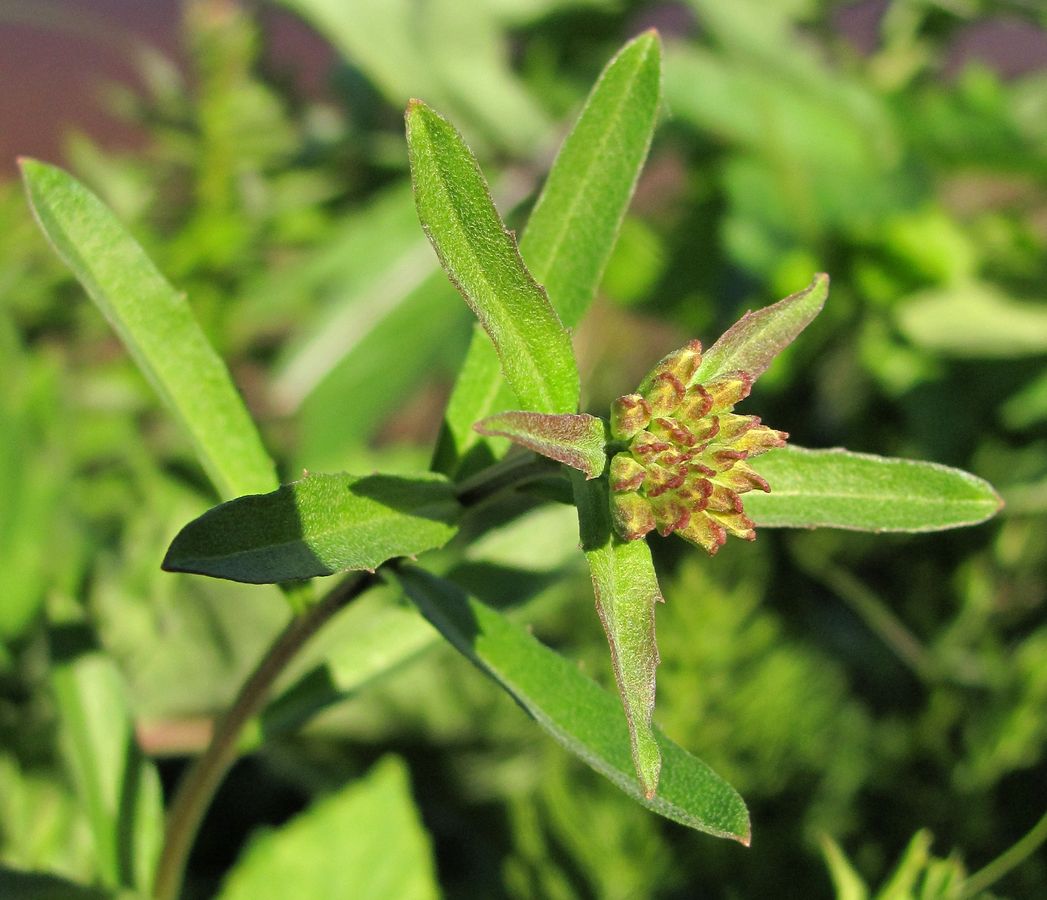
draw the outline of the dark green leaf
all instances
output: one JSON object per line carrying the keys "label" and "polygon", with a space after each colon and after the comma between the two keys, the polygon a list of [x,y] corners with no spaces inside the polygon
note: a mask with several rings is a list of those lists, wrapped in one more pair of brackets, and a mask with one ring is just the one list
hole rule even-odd
{"label": "dark green leaf", "polygon": [[710,768],[662,735],[657,739],[664,759],[657,793],[649,799],[635,776],[628,726],[619,701],[579,672],[576,665],[540,644],[528,631],[468,595],[453,584],[413,567],[402,567],[396,572],[406,591],[434,626],[464,655],[503,686],[549,735],[647,808],[688,827],[748,844],[750,837],[749,815],[740,796]]}
{"label": "dark green leaf", "polygon": [[925,532],[976,524],[993,516],[1003,504],[990,484],[966,472],[934,463],[866,455],[840,449],[812,450],[792,446],[772,451],[751,461],[754,469],[770,483],[771,493],[752,492],[744,496],[746,512],[762,527],[827,527],[878,532]]}
{"label": "dark green leaf", "polygon": [[454,127],[419,100],[410,102],[406,115],[408,147],[418,216],[442,264],[492,340],[501,360],[503,373],[525,408],[532,411],[560,413],[576,411],[579,392],[578,376],[569,335],[551,307],[544,291],[524,265],[512,235],[506,230],[494,206],[485,181],[474,157]]}
{"label": "dark green leaf", "polygon": [[60,168],[23,158],[21,167],[31,206],[44,233],[113,326],[143,372],[191,437],[199,459],[222,497],[275,489],[278,484],[274,467],[225,366],[204,336],[183,294],[174,290],[111,212],[97,197]]}
{"label": "dark green leaf", "polygon": [[364,478],[342,474],[309,476],[269,494],[246,496],[217,506],[184,527],[172,543],[162,566],[167,570],[189,572],[251,583],[268,583],[326,575],[349,570],[372,570],[392,557],[412,555],[442,546],[454,535],[459,508],[450,485],[441,475],[428,474],[409,476],[375,474]]}

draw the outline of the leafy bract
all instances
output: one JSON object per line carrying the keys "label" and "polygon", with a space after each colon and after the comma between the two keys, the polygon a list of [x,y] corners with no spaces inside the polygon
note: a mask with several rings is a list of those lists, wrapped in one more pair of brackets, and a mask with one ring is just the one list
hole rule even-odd
{"label": "leafy bract", "polygon": [[606,466],[605,427],[601,419],[585,414],[548,414],[519,411],[511,411],[486,418],[474,425],[479,434],[504,437],[535,452],[583,472],[590,479],[599,476]]}
{"label": "leafy bract", "polygon": [[757,379],[768,367],[776,355],[792,342],[822,309],[828,294],[829,277],[819,273],[808,287],[773,304],[755,311],[749,311],[704,352],[702,361],[692,378],[692,383],[705,383],[727,373],[744,372],[753,380]]}
{"label": "leafy bract", "polygon": [[[559,151],[520,242],[520,252],[535,278],[545,286],[551,304],[567,327],[577,326],[594,295],[616,240],[651,141],[661,96],[661,47],[655,32],[644,33],[626,45],[605,69],[590,94],[576,124]],[[496,356],[487,338],[476,330],[446,411],[446,428],[435,458],[439,470],[453,473],[467,452],[480,441],[472,425],[483,417],[511,408],[514,402],[499,373]]]}
{"label": "leafy bract", "polygon": [[771,486],[771,493],[752,492],[746,495],[745,509],[760,527],[827,527],[878,532],[925,532],[976,524],[993,516],[1003,504],[990,484],[964,471],[929,462],[880,457],[838,449],[812,450],[790,446],[769,452],[752,462],[752,466]]}
{"label": "leafy bract", "polygon": [[597,611],[608,640],[615,678],[626,716],[634,765],[645,795],[651,798],[657,789],[662,760],[651,722],[655,700],[655,673],[659,660],[655,636],[655,604],[662,599],[648,544],[642,540],[621,542],[611,526],[607,485],[604,481],[588,482],[573,477],[575,499],[578,509],[582,547],[590,569]]}
{"label": "leafy bract", "polygon": [[650,810],[697,830],[749,844],[750,837],[749,817],[743,801],[734,789],[702,762],[665,737],[658,738],[663,760],[658,792],[649,798],[635,777],[630,751],[628,727],[619,702],[579,671],[576,665],[540,644],[529,632],[465,593],[458,586],[416,568],[403,566],[396,573],[407,593],[433,625],[465,656],[502,685],[542,728],[557,741]]}
{"label": "leafy bract", "polygon": [[442,264],[498,350],[504,375],[526,409],[557,414],[576,411],[580,384],[569,335],[551,307],[545,293],[522,262],[513,236],[506,230],[491,199],[489,190],[474,156],[451,124],[417,99],[409,104],[406,115],[408,148],[418,216]]}
{"label": "leafy bract", "polygon": [[278,485],[274,467],[225,366],[200,329],[185,298],[170,285],[109,209],[93,194],[62,169],[24,158],[21,166],[30,204],[43,232],[117,332],[139,366],[189,434],[201,462],[222,497],[272,490]]}
{"label": "leafy bract", "polygon": [[442,546],[453,536],[460,507],[446,478],[428,473],[409,476],[376,474],[362,478],[345,474],[312,475],[267,494],[246,496],[218,505],[184,527],[172,542],[163,564],[163,568],[252,583],[271,583],[354,570],[372,570],[392,557],[412,555]]}
{"label": "leafy bract", "polygon": [[356,900],[382,900],[393,897],[408,900],[435,900],[439,895],[429,840],[412,801],[406,765],[395,757],[385,757],[363,778],[314,804],[283,827],[254,838],[227,878],[219,897],[223,900],[251,900],[262,897],[352,897]]}

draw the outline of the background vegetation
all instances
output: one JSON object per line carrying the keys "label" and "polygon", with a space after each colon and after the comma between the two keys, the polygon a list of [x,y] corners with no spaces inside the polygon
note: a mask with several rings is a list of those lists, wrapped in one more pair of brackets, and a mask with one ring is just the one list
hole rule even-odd
{"label": "background vegetation", "polygon": [[[731,541],[712,562],[679,541],[654,545],[666,602],[659,610],[659,725],[731,781],[750,804],[755,840],[748,850],[653,817],[546,739],[503,693],[424,632],[402,625],[402,647],[339,657],[339,636],[398,628],[408,616],[390,590],[345,614],[297,671],[329,679],[332,704],[305,723],[281,720],[279,700],[264,722],[270,738],[242,760],[219,795],[192,860],[189,896],[213,895],[243,852],[229,895],[252,894],[251,859],[272,857],[257,829],[293,819],[303,858],[340,862],[357,840],[370,863],[391,853],[380,829],[336,828],[364,797],[404,818],[383,825],[425,863],[430,853],[441,891],[448,897],[832,896],[828,857],[847,897],[837,844],[869,885],[882,885],[911,839],[916,869],[934,855],[926,886],[961,865],[974,872],[1014,844],[1043,816],[1047,791],[1047,138],[1047,70],[1004,79],[987,66],[957,63],[957,38],[989,15],[1043,33],[1047,18],[1036,4],[896,2],[885,5],[872,48],[861,53],[840,31],[837,5],[809,0],[627,4],[605,0],[392,0],[347,6],[334,0],[284,0],[338,51],[329,97],[310,97],[266,62],[266,6],[199,0],[184,4],[185,71],[142,47],[143,90],[111,92],[121,113],[148,130],[147,147],[120,157],[70,134],[65,162],[113,207],[191,304],[239,384],[287,481],[302,472],[424,467],[471,323],[419,230],[407,178],[401,111],[409,96],[422,96],[457,123],[478,153],[507,218],[519,221],[570,118],[604,63],[629,35],[656,24],[666,40],[665,117],[596,307],[576,337],[592,412],[631,387],[657,357],[696,336],[710,341],[746,307],[765,305],[827,270],[834,282],[825,313],[759,383],[752,408],[799,443],[947,462],[991,480],[1009,503],[1000,518],[979,528],[924,537],[764,532],[754,546]],[[161,573],[158,565],[177,528],[215,502],[190,449],[104,321],[45,244],[15,183],[0,185],[0,560],[0,860],[7,866],[104,884],[108,879],[83,797],[84,760],[131,719],[167,790],[287,613],[277,591]],[[544,507],[471,549],[473,589],[485,599],[533,592],[524,616],[537,635],[607,685],[612,679],[570,508]],[[1037,897],[1047,884],[1047,856],[1041,846],[991,889],[1000,896]],[[112,718],[100,737],[78,713],[87,703]]]}

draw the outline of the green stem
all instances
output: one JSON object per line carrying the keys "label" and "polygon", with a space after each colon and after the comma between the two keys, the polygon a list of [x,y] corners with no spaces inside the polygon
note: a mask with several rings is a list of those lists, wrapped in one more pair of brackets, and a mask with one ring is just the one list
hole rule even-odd
{"label": "green stem", "polygon": [[175,900],[179,895],[189,853],[203,817],[222,779],[238,755],[239,738],[245,724],[258,713],[267,700],[273,684],[292,659],[314,634],[337,613],[377,581],[377,575],[362,573],[346,579],[314,606],[292,619],[271,646],[240,690],[232,705],[217,724],[209,745],[180,783],[168,814],[163,848],[156,872],[153,893],[156,900]]}
{"label": "green stem", "polygon": [[987,888],[1034,853],[1047,839],[1047,811],[1039,821],[1022,838],[984,867],[965,880],[960,896],[964,898],[974,896]]}

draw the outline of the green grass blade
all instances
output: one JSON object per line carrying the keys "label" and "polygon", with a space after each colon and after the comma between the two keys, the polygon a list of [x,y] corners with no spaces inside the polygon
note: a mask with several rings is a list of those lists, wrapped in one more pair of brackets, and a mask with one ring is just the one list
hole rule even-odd
{"label": "green grass blade", "polygon": [[788,446],[753,459],[751,465],[772,486],[769,495],[754,491],[745,495],[745,511],[762,527],[825,527],[878,532],[926,532],[977,524],[993,516],[1003,504],[990,484],[966,472],[938,464],[855,453],[841,449],[813,450]]}
{"label": "green grass blade", "polygon": [[570,338],[549,303],[544,291],[524,265],[512,235],[506,230],[491,199],[489,190],[474,156],[453,126],[420,101],[411,101],[406,112],[408,150],[419,218],[444,268],[489,335],[501,359],[502,371],[526,410],[557,413],[576,412],[580,386]]}
{"label": "green grass blade", "polygon": [[[615,243],[651,142],[661,95],[661,46],[654,31],[645,33],[626,45],[605,69],[590,94],[574,128],[563,143],[521,239],[520,250],[536,279],[544,285],[554,308],[568,328],[578,324],[594,296]],[[470,449],[482,441],[471,428],[476,421],[512,407],[512,393],[497,388],[501,380],[495,355],[489,341],[478,331],[474,334],[462,372],[470,374],[456,383],[446,415],[446,429],[435,461],[440,470],[451,473]]]}
{"label": "green grass blade", "polygon": [[114,661],[91,646],[92,636],[78,623],[65,623],[52,629],[51,642],[52,667],[51,682],[60,725],[62,750],[76,791],[91,824],[97,878],[109,888],[145,888],[149,883],[159,854],[163,831],[163,806],[159,775],[137,746],[130,703]]}
{"label": "green grass blade", "polygon": [[358,477],[347,475],[313,475],[271,493],[243,497],[218,505],[184,527],[172,542],[162,567],[168,570],[189,572],[249,583],[275,583],[354,570],[372,570],[390,558],[417,554],[444,545],[455,533],[459,507],[450,484],[441,476],[430,473],[415,476],[381,475]]}
{"label": "green grass blade", "polygon": [[20,162],[30,205],[47,238],[112,325],[139,366],[188,433],[201,462],[221,497],[273,490],[278,484],[274,467],[225,366],[206,339],[184,297],[169,284],[109,209],[80,183],[59,168],[25,158]]}
{"label": "green grass blade", "polygon": [[748,312],[716,341],[703,355],[702,363],[692,377],[692,382],[708,382],[720,375],[732,372],[745,372],[755,380],[768,368],[774,357],[793,341],[798,335],[820,312],[828,296],[829,277],[819,273],[808,287],[764,308]]}
{"label": "green grass blade", "polygon": [[466,657],[497,681],[554,739],[648,809],[694,829],[748,844],[750,839],[749,817],[743,801],[734,789],[702,762],[662,735],[657,738],[664,758],[658,792],[648,800],[635,776],[626,720],[618,700],[580,672],[574,663],[542,645],[528,631],[462,591],[458,586],[414,567],[401,567],[396,573],[406,591],[433,625]]}
{"label": "green grass blade", "polygon": [[658,786],[661,757],[651,722],[655,702],[656,670],[659,660],[655,636],[655,607],[662,599],[649,547],[644,539],[625,543],[619,540],[611,528],[607,485],[605,481],[587,482],[571,474],[579,518],[582,547],[590,569],[597,611],[608,640],[616,683],[626,716],[634,765],[646,796],[653,796]]}

